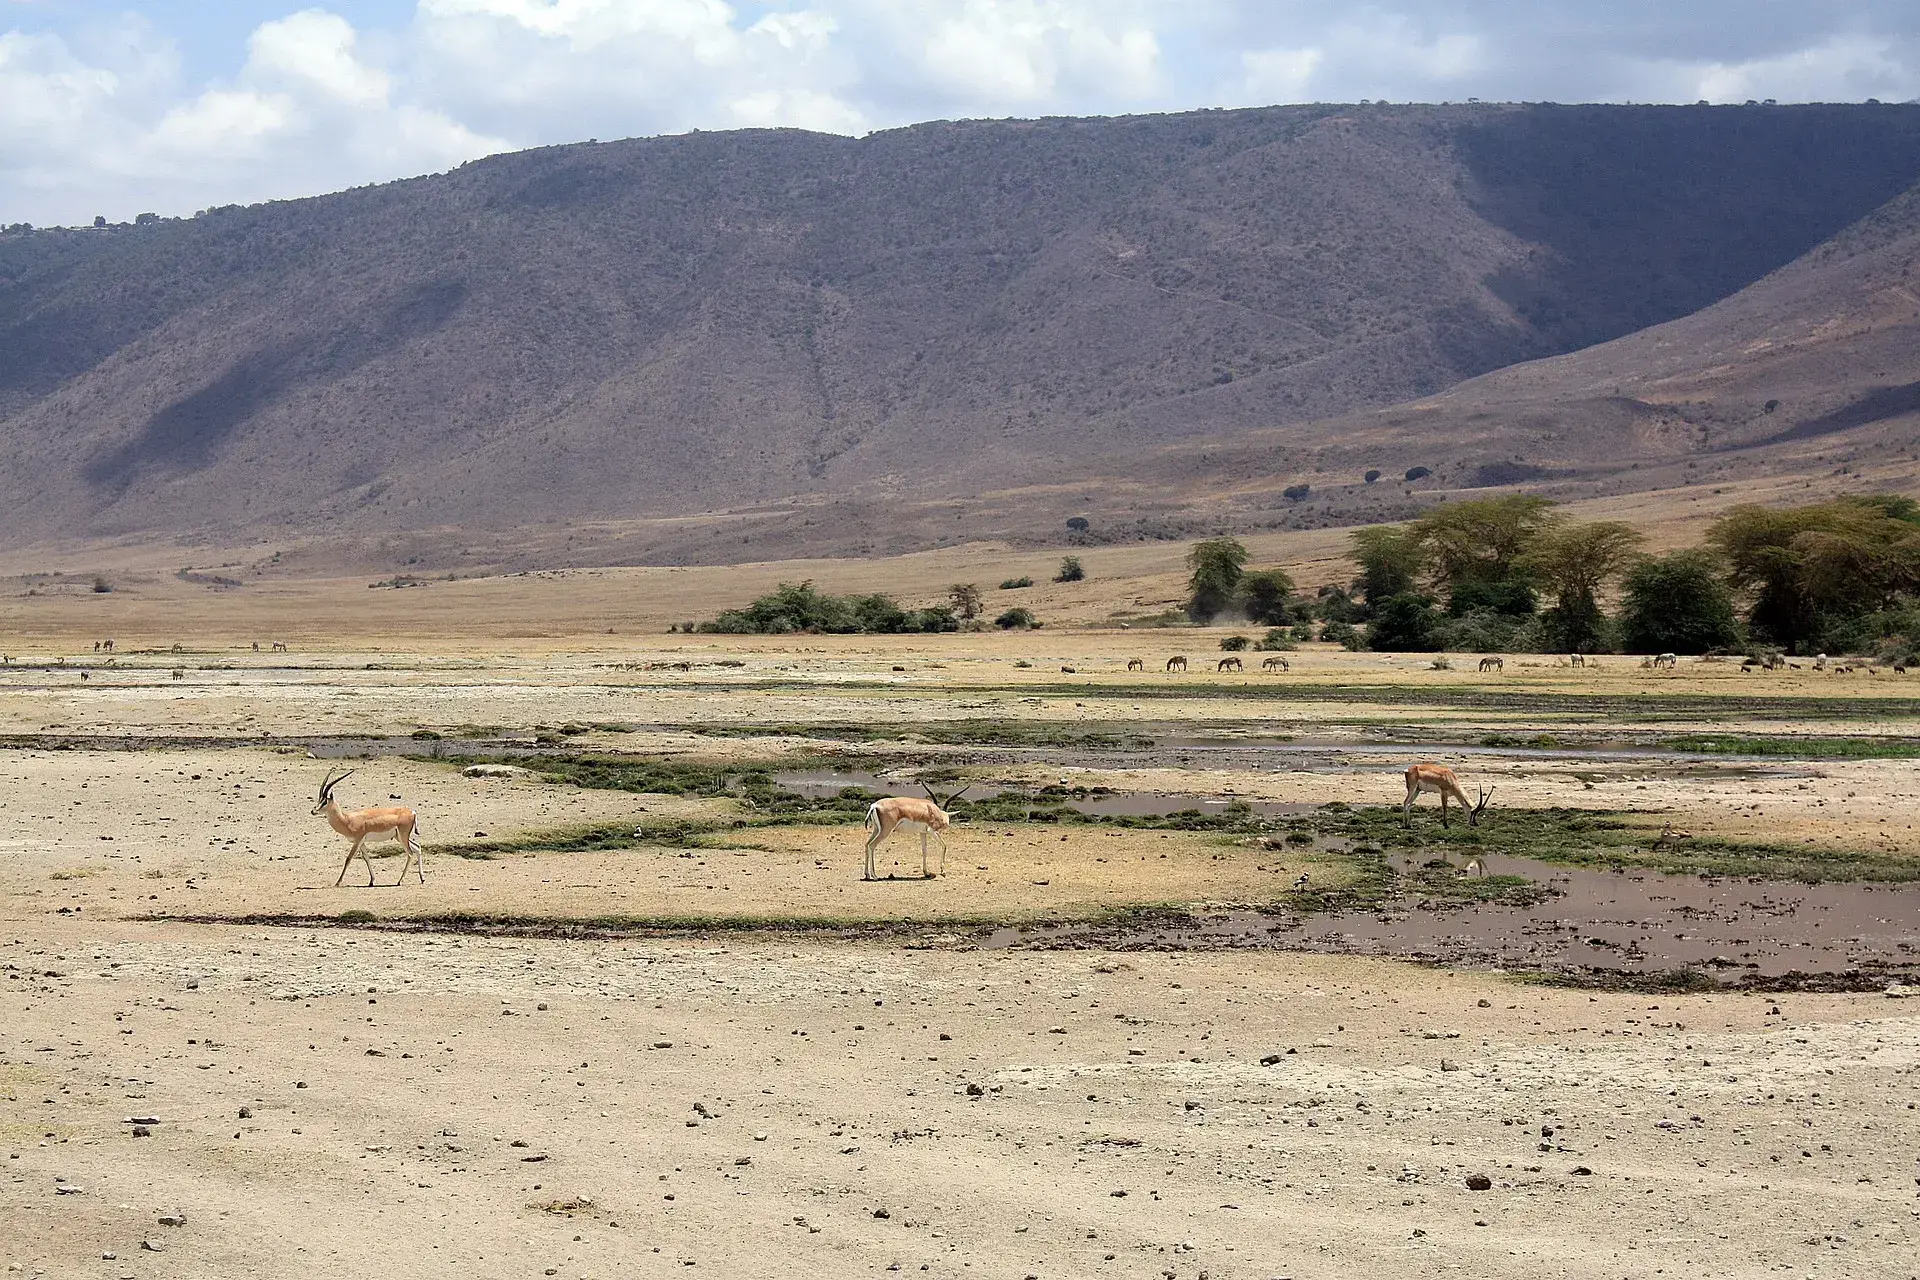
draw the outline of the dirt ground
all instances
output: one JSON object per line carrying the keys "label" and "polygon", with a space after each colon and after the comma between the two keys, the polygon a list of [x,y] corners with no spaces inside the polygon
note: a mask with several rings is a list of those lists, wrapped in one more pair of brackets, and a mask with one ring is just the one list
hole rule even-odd
{"label": "dirt ground", "polygon": [[[1504,676],[1428,670],[1424,659],[1305,651],[1286,675],[1202,673],[1203,633],[1047,632],[1036,635],[833,641],[593,640],[371,650],[343,637],[300,653],[121,654],[110,668],[70,639],[0,672],[0,1258],[12,1274],[98,1276],[847,1274],[1238,1277],[1920,1275],[1920,1001],[1860,996],[1593,994],[1387,962],[1249,951],[1181,954],[959,950],[717,932],[647,940],[543,940],[186,922],[143,916],[296,915],[742,916],[928,920],[1065,914],[1140,903],[1245,901],[1319,866],[1309,857],[1193,833],[980,822],[952,834],[945,877],[861,884],[859,828],[786,825],[592,853],[435,854],[435,842],[514,839],[581,825],[725,817],[729,802],[478,778],[398,751],[455,751],[474,726],[530,743],[543,725],[619,725],[569,737],[573,746],[697,759],[772,760],[796,748],[900,776],[947,761],[969,776],[1295,802],[1394,803],[1407,758],[1446,758],[1509,804],[1631,808],[1705,832],[1920,853],[1910,761],[1695,761],[1478,747],[1487,734],[1724,732],[1912,736],[1913,718],[1870,709],[1920,690],[1890,676],[1752,675],[1702,663],[1657,676],[1621,659],[1589,672],[1512,659]],[[428,884],[333,887],[346,844],[308,812],[325,760],[308,752],[369,751],[341,792],[347,804],[406,802],[421,812]],[[1184,724],[1239,742],[1278,733],[1313,758],[1217,756],[1173,744],[1117,764],[1068,743],[989,756],[926,741],[955,719],[1117,735]],[[1592,724],[1559,695],[1650,692],[1718,699],[1623,708],[1619,724]],[[877,727],[900,738],[701,736],[688,727]],[[1136,653],[1158,666],[1177,647],[1197,660],[1188,678],[1124,672]],[[1413,728],[1448,740],[1402,748],[1382,740]],[[895,842],[892,865],[917,873],[918,848]]]}

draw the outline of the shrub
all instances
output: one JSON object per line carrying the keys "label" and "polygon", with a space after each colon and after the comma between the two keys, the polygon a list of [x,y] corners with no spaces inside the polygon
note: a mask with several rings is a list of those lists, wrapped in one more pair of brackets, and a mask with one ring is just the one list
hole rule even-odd
{"label": "shrub", "polygon": [[1291,633],[1285,628],[1276,627],[1268,630],[1256,648],[1263,651],[1289,651],[1297,648],[1297,632]]}
{"label": "shrub", "polygon": [[1080,581],[1085,578],[1085,571],[1080,558],[1073,556],[1068,556],[1063,558],[1054,582],[1071,582]]}
{"label": "shrub", "polygon": [[91,590],[95,593],[110,593],[113,589],[112,587],[104,577],[96,576],[92,584]]}
{"label": "shrub", "polygon": [[1081,534],[1088,532],[1091,526],[1088,518],[1077,516],[1068,519],[1065,525],[1070,532]]}
{"label": "shrub", "polygon": [[1739,643],[1732,593],[1721,575],[1721,563],[1710,553],[1698,547],[1640,561],[1625,576],[1620,615],[1623,646],[1632,653],[1700,653],[1709,649]]}
{"label": "shrub", "polygon": [[1439,647],[1437,632],[1439,622],[1431,597],[1406,592],[1387,599],[1376,610],[1368,634],[1369,647],[1379,651],[1398,652],[1433,651]]}
{"label": "shrub", "polygon": [[979,615],[983,606],[982,594],[974,583],[957,583],[950,586],[948,594],[953,612],[962,620],[970,621]]}
{"label": "shrub", "polygon": [[1251,642],[1248,636],[1236,634],[1221,638],[1219,648],[1224,651],[1231,652],[1240,652],[1248,649]]}
{"label": "shrub", "polygon": [[1521,626],[1513,617],[1489,609],[1477,609],[1457,618],[1445,618],[1437,626],[1434,634],[1438,647],[1444,650],[1471,653],[1497,653],[1512,652],[1522,648],[1516,641]]}
{"label": "shrub", "polygon": [[1311,492],[1311,484],[1301,483],[1290,486],[1283,490],[1283,494],[1289,501],[1298,502],[1307,498]]}
{"label": "shrub", "polygon": [[1323,642],[1340,644],[1350,650],[1361,647],[1362,638],[1358,629],[1350,622],[1342,620],[1330,620],[1323,625],[1320,632],[1320,638]]}
{"label": "shrub", "polygon": [[1242,605],[1250,622],[1270,626],[1284,625],[1293,621],[1293,612],[1290,608],[1290,599],[1295,589],[1294,583],[1290,576],[1280,570],[1264,570],[1244,575],[1240,587]]}
{"label": "shrub", "polygon": [[1012,590],[1032,587],[1034,583],[1030,576],[1008,579],[1001,582],[998,587],[1003,590]]}
{"label": "shrub", "polygon": [[1007,610],[995,619],[995,625],[1002,629],[1028,629],[1037,625],[1034,615],[1031,611],[1023,607],[1016,607]]}
{"label": "shrub", "polygon": [[1411,483],[1429,477],[1432,473],[1430,468],[1423,466],[1417,466],[1407,470],[1404,474],[1404,481]]}
{"label": "shrub", "polygon": [[1381,478],[1382,472],[1378,469],[1369,469],[1365,473],[1363,478],[1365,483],[1369,485],[1373,484]]}

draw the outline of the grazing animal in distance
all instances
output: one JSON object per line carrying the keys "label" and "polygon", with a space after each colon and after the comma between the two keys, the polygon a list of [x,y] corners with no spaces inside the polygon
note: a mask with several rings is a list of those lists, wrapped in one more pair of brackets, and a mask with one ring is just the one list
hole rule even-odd
{"label": "grazing animal in distance", "polygon": [[1131,658],[1126,665],[1129,672],[1138,671],[1144,671],[1145,665],[1143,660],[1139,658]]}
{"label": "grazing animal in distance", "polygon": [[1188,668],[1188,659],[1184,656],[1175,656],[1167,660],[1166,668],[1168,672],[1178,671],[1185,672]]}
{"label": "grazing animal in distance", "polygon": [[1499,656],[1489,656],[1482,658],[1479,662],[1479,672],[1484,673],[1490,670],[1504,670],[1504,659]]}
{"label": "grazing animal in distance", "polygon": [[1224,672],[1229,670],[1240,671],[1244,670],[1242,660],[1236,656],[1229,656],[1219,660],[1216,668],[1217,672]]}
{"label": "grazing animal in distance", "polygon": [[1270,656],[1263,661],[1262,666],[1265,671],[1290,671],[1290,665],[1285,658],[1277,656]]}
{"label": "grazing animal in distance", "polygon": [[1443,826],[1451,826],[1448,811],[1449,800],[1456,800],[1466,813],[1469,826],[1477,826],[1478,816],[1485,808],[1492,795],[1492,788],[1481,791],[1477,804],[1469,802],[1454,771],[1446,766],[1422,762],[1410,765],[1405,772],[1406,796],[1403,806],[1403,822],[1410,825],[1412,808],[1420,794],[1430,792],[1440,796]]}
{"label": "grazing animal in distance", "polygon": [[273,652],[288,652],[288,645],[283,641],[272,641],[271,648]]}
{"label": "grazing animal in distance", "polygon": [[1671,652],[1667,652],[1654,656],[1652,665],[1655,669],[1666,668],[1671,669],[1677,667],[1677,655]]}
{"label": "grazing animal in distance", "polygon": [[404,806],[384,806],[351,811],[342,810],[334,796],[334,789],[355,771],[347,770],[335,778],[330,769],[321,786],[313,813],[324,816],[335,831],[353,842],[336,882],[336,888],[343,882],[345,873],[356,855],[366,863],[371,887],[375,881],[373,866],[362,848],[367,839],[390,834],[405,847],[406,854],[396,886],[402,882],[409,866],[415,866],[420,883],[424,883],[424,858],[416,839],[417,821],[414,811]]}
{"label": "grazing animal in distance", "polygon": [[864,880],[877,880],[876,856],[877,848],[898,829],[918,830],[921,836],[922,878],[933,878],[928,865],[928,843],[930,834],[939,836],[942,855],[940,872],[944,875],[946,847],[944,835],[952,820],[946,808],[969,788],[964,787],[940,801],[928,790],[926,799],[911,797],[887,797],[870,804],[863,824],[869,833],[865,849]]}
{"label": "grazing animal in distance", "polygon": [[1585,667],[1585,658],[1583,654],[1577,653],[1569,655],[1569,662],[1571,666],[1580,667]]}

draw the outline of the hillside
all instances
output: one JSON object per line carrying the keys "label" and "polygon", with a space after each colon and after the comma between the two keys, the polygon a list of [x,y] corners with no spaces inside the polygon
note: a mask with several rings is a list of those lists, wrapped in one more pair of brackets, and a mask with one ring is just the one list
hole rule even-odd
{"label": "hillside", "polygon": [[[1910,337],[1824,329],[1754,363],[1749,345],[1771,326],[1797,333],[1868,279],[1898,312],[1899,209],[1807,256],[1920,181],[1920,107],[1623,108],[1303,106],[1120,119],[931,124],[856,139],[757,130],[555,148],[481,160],[446,175],[137,227],[0,235],[0,529],[12,542],[157,534],[204,542],[347,536],[371,562],[445,558],[457,543],[488,538],[543,546],[542,558],[725,558],[715,527],[749,528],[753,556],[933,543],[1056,521],[1055,503],[1099,502],[1110,528],[1190,507],[1206,487],[1244,485],[1260,507],[1291,474],[1340,470],[1393,451],[1457,484],[1530,476],[1592,484],[1620,472],[1619,428],[1656,462],[1773,436],[1796,441],[1895,403],[1913,381]],[[735,515],[641,536],[583,530],[577,549],[548,532],[559,522],[654,520],[724,510]],[[1771,379],[1792,390],[1762,423],[1746,411]],[[1284,520],[1344,518],[1320,496]],[[1478,473],[1503,459],[1537,471]]]}

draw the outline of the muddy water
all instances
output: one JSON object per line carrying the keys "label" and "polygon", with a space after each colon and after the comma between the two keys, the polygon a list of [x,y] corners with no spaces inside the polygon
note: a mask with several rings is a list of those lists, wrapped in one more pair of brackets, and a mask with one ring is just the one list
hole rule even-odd
{"label": "muddy water", "polygon": [[1570,869],[1527,859],[1488,855],[1482,859],[1485,874],[1522,876],[1549,889],[1550,895],[1534,906],[1412,903],[1391,912],[1341,912],[1306,916],[1245,910],[1214,913],[1197,922],[1100,929],[1067,927],[999,930],[987,944],[1000,947],[1098,945],[1120,949],[1267,948],[1396,957],[1444,963],[1589,974],[1651,974],[1691,967],[1730,985],[1776,982],[1791,975],[1855,975],[1860,986],[1920,976],[1920,886],[1798,883],[1671,876],[1638,870],[1616,872]]}

